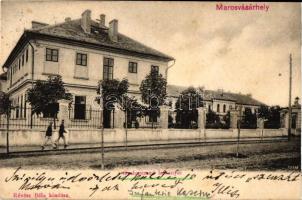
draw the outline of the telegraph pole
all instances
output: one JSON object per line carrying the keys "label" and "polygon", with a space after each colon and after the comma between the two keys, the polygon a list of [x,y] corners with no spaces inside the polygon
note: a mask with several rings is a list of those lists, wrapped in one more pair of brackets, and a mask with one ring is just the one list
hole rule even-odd
{"label": "telegraph pole", "polygon": [[240,105],[239,108],[239,120],[237,120],[238,128],[237,142],[236,155],[237,159],[239,156],[239,148],[240,138],[241,124],[242,107],[242,105]]}
{"label": "telegraph pole", "polygon": [[101,130],[101,169],[103,170],[105,168],[104,165],[104,112],[103,114],[104,110],[103,100],[102,91],[102,85],[100,85],[100,91],[99,89],[100,97],[99,95],[100,101],[101,117],[101,127],[102,125]]}
{"label": "telegraph pole", "polygon": [[288,141],[290,140],[291,136],[291,132],[292,122],[291,124],[292,118],[292,109],[291,104],[293,103],[291,103],[292,87],[292,56],[290,53],[289,60],[289,101],[288,110],[289,108],[288,115]]}

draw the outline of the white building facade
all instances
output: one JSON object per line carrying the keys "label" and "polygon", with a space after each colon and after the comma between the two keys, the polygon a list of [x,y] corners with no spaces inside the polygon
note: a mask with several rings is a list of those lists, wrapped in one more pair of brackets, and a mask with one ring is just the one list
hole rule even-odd
{"label": "white building facade", "polygon": [[[36,80],[46,80],[49,75],[60,75],[67,89],[73,96],[73,104],[84,109],[93,108],[99,108],[95,101],[97,85],[99,80],[108,79],[128,79],[130,85],[129,94],[139,99],[139,85],[152,68],[156,68],[160,73],[166,76],[169,65],[174,62],[174,58],[146,46],[118,32],[118,20],[113,20],[109,22],[109,28],[105,24],[105,15],[100,15],[99,23],[91,19],[91,10],[85,10],[80,19],[72,20],[66,17],[65,22],[59,24],[51,25],[38,22],[32,22],[32,29],[25,31],[12,51],[3,66],[7,74],[7,80],[1,82],[1,90],[9,94],[14,106],[21,108],[27,108],[26,98],[26,91],[33,86]],[[21,111],[15,112],[15,117],[19,118],[27,115]]]}

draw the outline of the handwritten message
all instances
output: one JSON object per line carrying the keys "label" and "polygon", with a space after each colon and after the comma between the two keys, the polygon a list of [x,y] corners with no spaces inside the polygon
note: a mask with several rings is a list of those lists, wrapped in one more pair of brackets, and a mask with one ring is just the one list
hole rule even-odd
{"label": "handwritten message", "polygon": [[[55,171],[39,170],[31,171],[18,168],[14,169],[0,170],[1,184],[0,194],[4,194],[3,198],[26,199],[58,199],[89,198],[94,199],[108,197],[108,199],[214,199],[241,199],[255,197],[260,194],[270,197],[273,195],[283,195],[285,198],[299,196],[301,180],[301,173],[297,172],[257,172],[225,171],[217,170],[201,171],[187,170],[189,171],[172,170],[126,171]],[[253,188],[253,192],[249,189]]]}

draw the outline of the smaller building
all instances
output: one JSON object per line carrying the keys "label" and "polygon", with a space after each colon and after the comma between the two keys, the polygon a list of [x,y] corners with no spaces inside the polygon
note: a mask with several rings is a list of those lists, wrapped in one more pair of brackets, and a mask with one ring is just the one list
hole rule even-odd
{"label": "smaller building", "polygon": [[[292,114],[291,125],[292,131],[291,129],[292,134],[297,135],[301,135],[301,105],[299,102],[299,97],[296,97],[293,105],[292,106]],[[288,107],[282,109],[280,115],[282,116],[280,117],[281,123],[281,127],[284,128],[288,129],[289,128],[288,119],[289,116],[288,111]]]}
{"label": "smaller building", "polygon": [[[242,107],[242,112],[243,112],[248,108],[253,112],[251,113],[256,113],[260,106],[265,104],[253,98],[251,94],[246,94],[248,95],[238,93],[226,92],[222,90],[205,90],[199,87],[200,93],[203,97],[203,104],[206,109],[208,113],[210,109],[219,115],[222,116],[226,115],[229,111],[234,109],[238,109],[238,105]],[[175,104],[178,98],[182,91],[183,91],[188,88],[187,87],[171,85],[167,85],[167,93],[168,99],[171,103],[172,105],[172,109],[175,109]]]}

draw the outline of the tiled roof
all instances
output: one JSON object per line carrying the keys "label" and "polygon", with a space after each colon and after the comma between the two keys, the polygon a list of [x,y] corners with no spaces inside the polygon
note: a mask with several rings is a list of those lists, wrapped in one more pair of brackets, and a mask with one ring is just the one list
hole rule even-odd
{"label": "tiled roof", "polygon": [[[253,98],[249,95],[247,95],[235,93],[220,91],[208,90],[204,90],[204,100],[208,101],[212,101],[214,99],[220,100],[231,101],[235,102],[239,104],[250,105],[255,105],[259,106],[261,105],[265,105],[265,104]],[[172,85],[168,85],[167,88],[167,95],[173,97],[177,97],[183,90],[187,89],[187,87],[181,86]]]}
{"label": "tiled roof", "polygon": [[112,41],[109,37],[108,32],[108,27],[104,26],[99,29],[99,23],[95,22],[96,21],[91,20],[92,30],[90,34],[85,33],[81,27],[81,22],[80,18],[75,20],[72,20],[62,23],[54,25],[49,25],[38,28],[32,29],[26,31],[30,32],[62,38],[70,39],[94,44],[109,47],[131,51],[149,55],[157,56],[163,58],[167,60],[174,60],[174,58],[170,56],[158,51],[128,37],[118,32],[118,41],[116,42]]}

